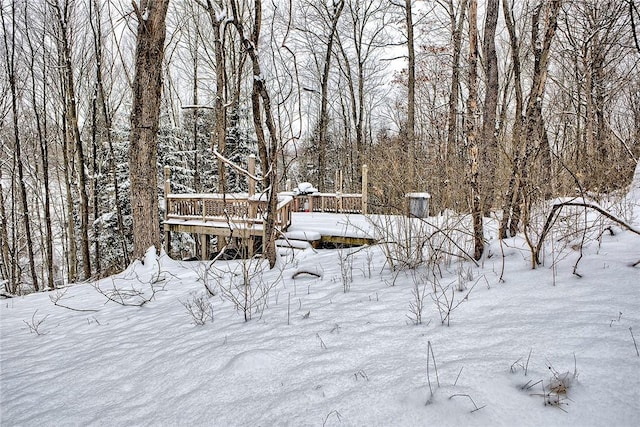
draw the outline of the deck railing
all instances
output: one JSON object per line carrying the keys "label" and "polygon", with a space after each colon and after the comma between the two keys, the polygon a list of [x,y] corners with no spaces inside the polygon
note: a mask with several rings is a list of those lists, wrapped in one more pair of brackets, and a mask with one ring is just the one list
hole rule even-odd
{"label": "deck railing", "polygon": [[294,207],[297,212],[315,212],[338,213],[342,213],[361,214],[366,213],[364,206],[363,194],[320,193],[313,193],[311,194],[297,196],[295,200]]}
{"label": "deck railing", "polygon": [[[249,226],[263,223],[267,213],[267,201],[248,196],[248,194],[174,194],[168,193],[166,197],[166,220],[199,220],[205,222],[214,222],[231,223],[237,225],[241,224]],[[281,197],[278,204],[275,225],[280,228],[286,230],[291,224],[291,197]]]}

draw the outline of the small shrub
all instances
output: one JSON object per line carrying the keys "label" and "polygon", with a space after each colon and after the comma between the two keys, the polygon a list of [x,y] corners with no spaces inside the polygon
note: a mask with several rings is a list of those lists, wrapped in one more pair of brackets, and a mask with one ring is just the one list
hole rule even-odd
{"label": "small shrub", "polygon": [[205,294],[196,295],[192,294],[191,298],[186,301],[180,301],[190,315],[194,325],[201,326],[209,322],[213,322],[214,317],[213,314],[213,307],[207,295]]}

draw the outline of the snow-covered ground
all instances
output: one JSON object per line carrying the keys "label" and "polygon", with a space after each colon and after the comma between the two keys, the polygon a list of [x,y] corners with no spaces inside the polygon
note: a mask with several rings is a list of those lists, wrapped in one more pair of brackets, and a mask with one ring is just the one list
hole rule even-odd
{"label": "snow-covered ground", "polygon": [[[78,284],[62,290],[0,301],[0,425],[5,426],[75,425],[338,426],[631,426],[640,420],[640,358],[633,340],[640,341],[640,267],[630,266],[640,259],[640,236],[613,226],[615,234],[589,235],[577,271],[582,277],[572,274],[579,252],[575,242],[554,234],[545,253],[545,266],[530,270],[530,255],[521,237],[489,243],[489,255],[478,267],[450,256],[433,274],[426,269],[391,271],[382,246],[336,250],[305,250],[282,259],[275,270],[261,270],[240,261],[217,262],[206,273],[203,262],[178,262],[149,255],[144,265],[136,263],[125,272],[94,284]],[[250,321],[245,322],[244,311],[231,301],[243,302],[242,277],[250,278],[254,292]],[[213,320],[197,326],[185,306],[198,301],[211,308]],[[416,324],[416,291],[423,297],[422,324]],[[208,297],[205,285],[217,295]]]}

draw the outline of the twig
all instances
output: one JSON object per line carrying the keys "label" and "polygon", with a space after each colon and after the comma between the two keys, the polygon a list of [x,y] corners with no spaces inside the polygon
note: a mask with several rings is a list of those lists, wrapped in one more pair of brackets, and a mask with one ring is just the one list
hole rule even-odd
{"label": "twig", "polygon": [[68,309],[73,311],[82,312],[97,312],[100,310],[94,309],[80,309],[67,306],[59,303],[60,300],[64,297],[66,293],[69,288],[65,288],[64,291],[59,291],[55,294],[50,294],[49,297],[55,306]]}
{"label": "twig", "polygon": [[426,403],[426,405],[430,403],[433,396],[433,389],[431,384],[430,373],[430,360],[429,355],[433,361],[436,378],[437,386],[440,387],[438,374],[437,371],[437,367],[431,343],[432,342],[428,341],[427,367],[427,374],[428,384],[430,391],[430,396]]}
{"label": "twig", "polygon": [[293,273],[292,279],[296,279],[298,277],[302,275],[310,275],[319,278],[323,277],[322,276],[321,274],[309,271],[299,271],[294,274]]}
{"label": "twig", "polygon": [[480,407],[479,408],[469,394],[454,394],[449,397],[449,399],[452,399],[454,397],[466,397],[471,401],[475,408],[475,409],[471,411],[471,413],[475,412],[484,408],[487,405],[484,405]]}
{"label": "twig", "polygon": [[41,319],[37,320],[36,319],[36,315],[38,310],[36,309],[32,316],[31,323],[28,322],[23,320],[24,323],[28,326],[29,330],[30,333],[34,333],[39,336],[42,335],[46,335],[46,333],[42,332],[39,331],[39,328],[42,323],[47,319],[49,315],[47,315]]}
{"label": "twig", "polygon": [[632,339],[634,343],[635,349],[638,357],[640,357],[640,353],[638,349],[637,343],[634,336],[632,331],[632,327],[629,327],[629,330],[632,337]]}
{"label": "twig", "polygon": [[252,174],[248,171],[237,165],[219,153],[215,147],[212,152],[216,157],[231,167],[235,169],[242,174],[256,181],[265,181],[270,174],[271,173],[271,169],[266,173],[264,177],[260,178]]}
{"label": "twig", "polygon": [[327,350],[327,346],[326,345],[320,336],[318,332],[316,335],[320,343],[320,345],[322,349]]}
{"label": "twig", "polygon": [[325,426],[328,419],[331,415],[335,414],[338,421],[341,421],[341,417],[340,413],[336,410],[332,410],[325,418],[323,422],[323,427]]}
{"label": "twig", "polygon": [[455,381],[454,382],[454,386],[456,386],[459,378],[461,374],[464,367],[463,365],[460,370],[457,376]]}

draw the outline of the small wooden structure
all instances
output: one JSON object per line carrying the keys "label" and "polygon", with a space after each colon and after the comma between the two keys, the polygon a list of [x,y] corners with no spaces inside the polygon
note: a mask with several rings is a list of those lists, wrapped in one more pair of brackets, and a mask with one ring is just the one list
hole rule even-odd
{"label": "small wooden structure", "polygon": [[[164,178],[165,214],[163,223],[165,238],[165,251],[170,254],[170,238],[172,232],[182,232],[196,235],[200,248],[198,256],[202,259],[209,259],[209,244],[212,236],[217,237],[218,252],[229,243],[247,250],[247,255],[252,257],[254,250],[259,249],[264,239],[264,222],[267,212],[267,201],[264,196],[256,193],[255,179],[249,178],[249,192],[232,194],[171,194],[170,167],[164,166]],[[298,195],[289,191],[279,193],[275,226],[277,231],[283,235],[292,223],[292,212],[320,212],[362,214],[367,214],[367,171],[366,164],[363,168],[363,194],[344,194],[340,191],[333,193],[315,193]],[[252,177],[255,173],[255,156],[251,155],[248,170]]]}

